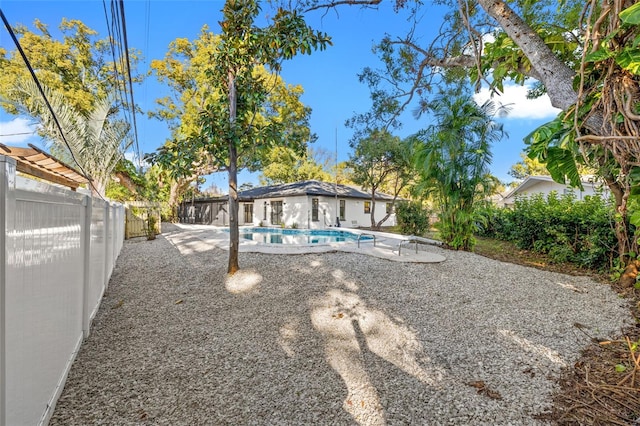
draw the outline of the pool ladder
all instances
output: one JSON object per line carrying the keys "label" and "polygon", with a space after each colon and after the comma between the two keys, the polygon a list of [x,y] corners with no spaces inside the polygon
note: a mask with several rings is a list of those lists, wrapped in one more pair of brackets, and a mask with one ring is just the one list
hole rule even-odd
{"label": "pool ladder", "polygon": [[358,235],[357,242],[357,247],[360,248],[360,243],[361,237],[366,236],[374,237],[373,238],[373,245],[375,248],[376,242],[376,237],[374,234],[368,233],[362,233]]}

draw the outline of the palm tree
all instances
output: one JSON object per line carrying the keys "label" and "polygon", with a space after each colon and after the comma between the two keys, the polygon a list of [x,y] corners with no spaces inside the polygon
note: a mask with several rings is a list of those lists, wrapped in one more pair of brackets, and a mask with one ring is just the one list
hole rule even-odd
{"label": "palm tree", "polygon": [[111,119],[114,113],[113,102],[108,98],[100,98],[95,101],[93,109],[86,114],[82,114],[69,105],[61,92],[43,86],[43,90],[52,108],[54,114],[64,134],[63,138],[36,84],[32,80],[20,82],[17,89],[28,95],[26,102],[14,106],[23,114],[33,117],[39,125],[39,132],[51,142],[52,153],[70,164],[75,164],[92,178],[91,193],[104,197],[107,184],[115,167],[123,157],[126,149],[130,147],[133,141],[129,134],[130,126],[125,121]]}
{"label": "palm tree", "polygon": [[446,244],[455,249],[471,250],[475,242],[473,235],[475,229],[474,214],[474,204],[481,198],[489,193],[493,185],[489,169],[492,157],[491,144],[500,140],[504,133],[501,125],[492,119],[499,111],[491,100],[480,106],[475,103],[471,97],[444,92],[440,94],[429,106],[436,123],[414,136],[414,161],[422,179],[417,187],[419,191],[435,197],[439,211],[439,232]]}

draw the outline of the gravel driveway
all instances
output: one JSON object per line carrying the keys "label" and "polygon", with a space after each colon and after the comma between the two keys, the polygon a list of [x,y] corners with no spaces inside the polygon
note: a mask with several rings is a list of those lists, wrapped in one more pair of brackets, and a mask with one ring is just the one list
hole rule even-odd
{"label": "gravel driveway", "polygon": [[585,277],[573,277],[495,261],[469,253],[430,249],[447,257],[443,264],[405,264],[352,253],[289,255],[240,253],[242,271],[229,280],[226,276],[227,253],[172,226],[162,224],[165,234],[152,241],[126,241],[91,333],[76,359],[50,425],[127,424],[197,425],[294,425],[303,424],[420,425],[543,424],[534,417],[548,408],[555,381],[563,367],[572,365],[591,337],[613,337],[631,317],[625,302],[606,286]]}

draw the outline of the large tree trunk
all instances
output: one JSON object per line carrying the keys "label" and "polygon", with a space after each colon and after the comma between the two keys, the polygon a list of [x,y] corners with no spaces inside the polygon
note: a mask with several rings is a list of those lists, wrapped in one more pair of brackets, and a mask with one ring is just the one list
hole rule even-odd
{"label": "large tree trunk", "polygon": [[578,98],[578,94],[573,87],[573,80],[576,72],[561,61],[557,57],[532,28],[502,0],[477,0],[481,7],[498,22],[511,39],[519,46],[532,65],[534,71],[532,75],[543,83],[551,100],[553,106],[565,110],[574,105]]}
{"label": "large tree trunk", "polygon": [[375,186],[372,185],[371,194],[371,200],[370,215],[371,229],[374,230],[378,230],[377,225],[375,219]]}
{"label": "large tree trunk", "polygon": [[[532,76],[537,79],[544,85],[551,100],[552,105],[565,111],[576,104],[579,95],[573,87],[573,82],[576,72],[558,59],[551,50],[531,27],[525,22],[502,0],[478,0],[478,4],[491,16],[495,19],[509,36],[522,50],[531,63],[533,68]],[[630,194],[630,187],[628,181],[623,184],[616,179],[604,179],[615,197],[616,203],[616,211],[622,219],[616,221],[615,231],[618,242],[618,249],[621,262],[637,272],[636,262],[630,262],[628,254],[632,251],[637,251],[638,247],[637,242],[630,237],[629,226],[627,218],[627,200]],[[614,134],[610,126],[606,125],[603,113],[595,110],[582,124],[595,136],[610,136]],[[626,178],[627,174],[620,174]]]}
{"label": "large tree trunk", "polygon": [[[228,269],[228,274],[232,275],[240,269],[238,259],[239,251],[238,204],[237,181],[237,148],[233,137],[228,141],[229,149],[229,167],[228,171],[229,181],[229,204],[230,226],[230,239]],[[231,71],[228,76],[230,113],[230,127],[233,132],[235,128],[237,101],[237,97],[235,81],[235,77]]]}

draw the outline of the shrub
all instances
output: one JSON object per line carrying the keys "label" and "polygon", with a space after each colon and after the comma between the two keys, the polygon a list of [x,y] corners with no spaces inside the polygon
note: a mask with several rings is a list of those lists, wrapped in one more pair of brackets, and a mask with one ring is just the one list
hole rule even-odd
{"label": "shrub", "polygon": [[429,228],[429,211],[423,208],[421,204],[417,202],[401,202],[396,207],[396,217],[400,232],[406,235],[411,235],[422,236]]}
{"label": "shrub", "polygon": [[484,205],[476,208],[476,233],[479,236],[509,241],[512,240],[511,231],[512,227],[511,218],[511,210],[498,207],[490,203]]}
{"label": "shrub", "polygon": [[155,214],[152,210],[148,210],[147,215],[147,239],[150,240],[154,240],[156,237],[157,231],[156,224],[157,220]]}
{"label": "shrub", "polygon": [[501,209],[494,207],[484,207],[477,212],[483,219],[479,224],[479,235],[514,242],[517,247],[546,254],[554,262],[570,262],[582,267],[600,270],[610,269],[617,255],[616,250],[617,245],[613,225],[613,207],[604,199],[599,196],[587,196],[582,200],[576,200],[575,195],[571,193],[560,195],[552,191],[546,198],[540,194],[517,200],[513,209]]}

